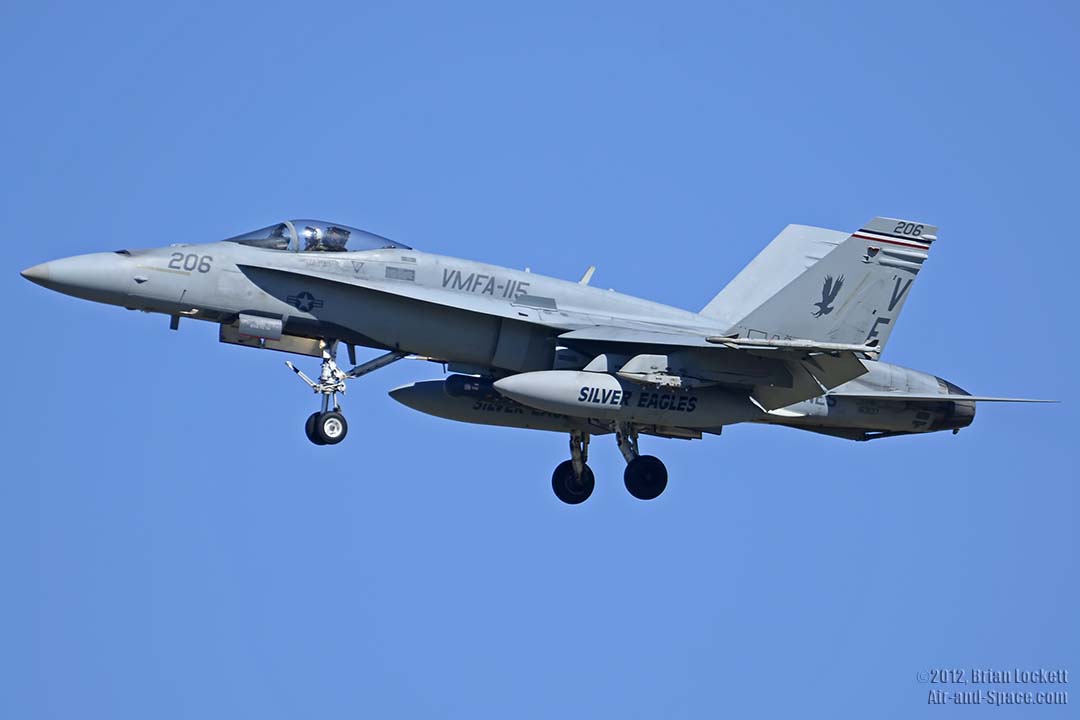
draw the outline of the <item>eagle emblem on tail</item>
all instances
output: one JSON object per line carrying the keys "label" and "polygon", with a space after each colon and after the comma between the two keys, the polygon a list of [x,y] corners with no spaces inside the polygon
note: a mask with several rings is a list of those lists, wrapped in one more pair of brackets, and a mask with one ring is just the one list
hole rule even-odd
{"label": "eagle emblem on tail", "polygon": [[827,275],[824,280],[822,291],[822,297],[820,302],[814,303],[817,311],[812,313],[813,317],[819,317],[831,313],[834,308],[832,306],[844,282],[844,276],[842,275],[835,279],[831,275]]}

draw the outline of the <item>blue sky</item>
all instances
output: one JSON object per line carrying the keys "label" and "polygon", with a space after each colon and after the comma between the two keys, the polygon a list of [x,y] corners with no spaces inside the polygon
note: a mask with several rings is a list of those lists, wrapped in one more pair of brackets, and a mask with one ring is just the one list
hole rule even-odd
{"label": "blue sky", "polygon": [[[941,717],[957,709],[929,707],[918,673],[932,667],[1080,667],[1075,357],[1078,13],[1073,3],[731,4],[282,3],[88,4],[21,3],[0,9],[0,68],[6,101],[0,202],[8,234],[1,284],[6,314],[0,508],[0,716],[29,718],[394,717]],[[940,238],[893,337],[885,359],[941,375],[976,393],[1062,398],[1061,406],[986,406],[963,432],[858,444],[777,428],[735,426],[707,442],[642,441],[670,467],[670,488],[654,503],[635,502],[622,488],[622,461],[612,441],[593,443],[597,490],[586,505],[566,508],[550,493],[550,471],[567,453],[564,436],[450,423],[409,411],[385,395],[396,384],[440,376],[438,366],[402,362],[353,384],[345,401],[352,431],[343,446],[314,448],[301,431],[315,401],[274,354],[218,345],[215,327],[191,322],[172,334],[166,319],[73,300],[22,281],[19,268],[78,252],[215,240],[288,217],[328,217],[422,248],[574,279],[596,263],[595,284],[698,310],[789,221],[850,230],[878,214],[940,224]],[[1073,707],[1007,710],[1011,717],[1064,717]]]}

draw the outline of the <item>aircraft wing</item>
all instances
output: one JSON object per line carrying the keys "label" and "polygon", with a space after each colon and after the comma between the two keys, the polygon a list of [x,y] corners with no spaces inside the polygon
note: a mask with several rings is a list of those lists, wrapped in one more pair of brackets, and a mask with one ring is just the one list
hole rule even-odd
{"label": "aircraft wing", "polygon": [[606,326],[602,325],[577,329],[562,333],[559,337],[569,346],[590,347],[607,344],[633,346],[692,347],[710,347],[703,333],[677,332],[670,330],[660,331],[631,327]]}
{"label": "aircraft wing", "polygon": [[630,327],[595,326],[570,331],[558,336],[569,343],[619,343],[687,347],[722,347],[734,350],[741,350],[765,355],[781,352],[814,353],[837,353],[846,352],[859,354],[876,360],[879,353],[876,343],[866,344],[849,344],[797,339],[759,339],[705,335],[688,331],[679,332],[659,331]]}

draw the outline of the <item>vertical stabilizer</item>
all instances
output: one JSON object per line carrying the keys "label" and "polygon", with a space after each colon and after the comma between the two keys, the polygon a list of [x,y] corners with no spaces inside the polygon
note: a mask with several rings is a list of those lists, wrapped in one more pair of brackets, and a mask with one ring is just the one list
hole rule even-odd
{"label": "vertical stabilizer", "polygon": [[877,217],[852,234],[792,224],[773,240],[721,293],[702,310],[702,314],[722,321],[733,333],[752,338],[808,339],[824,342],[885,345],[932,244],[936,240],[937,228],[924,223]]}

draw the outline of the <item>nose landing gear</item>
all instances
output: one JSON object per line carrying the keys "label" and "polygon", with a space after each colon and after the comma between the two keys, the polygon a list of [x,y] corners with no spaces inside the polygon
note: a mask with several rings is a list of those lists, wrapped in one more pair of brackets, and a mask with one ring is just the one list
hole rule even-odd
{"label": "nose landing gear", "polygon": [[347,380],[354,379],[390,364],[407,356],[405,352],[393,351],[345,371],[341,370],[336,361],[337,340],[319,342],[322,349],[322,362],[319,380],[315,382],[288,360],[285,364],[317,394],[321,395],[322,410],[310,415],[305,424],[305,432],[309,440],[316,445],[333,445],[341,442],[346,436],[348,427],[336,395],[345,393]]}

